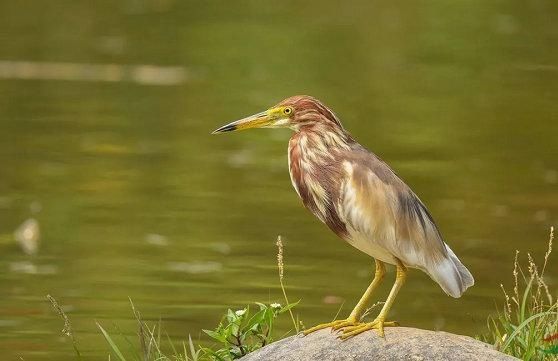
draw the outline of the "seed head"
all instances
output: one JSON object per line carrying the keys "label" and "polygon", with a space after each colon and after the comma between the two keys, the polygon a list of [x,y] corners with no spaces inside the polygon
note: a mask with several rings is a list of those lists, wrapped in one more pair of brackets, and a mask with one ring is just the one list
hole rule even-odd
{"label": "seed head", "polygon": [[280,234],[277,239],[277,240],[276,244],[278,248],[277,261],[280,281],[284,280],[283,279],[284,270],[283,259],[283,246]]}

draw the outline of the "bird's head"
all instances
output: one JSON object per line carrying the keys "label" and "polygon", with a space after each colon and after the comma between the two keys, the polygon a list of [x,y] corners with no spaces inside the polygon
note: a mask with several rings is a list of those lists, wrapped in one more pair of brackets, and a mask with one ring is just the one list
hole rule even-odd
{"label": "bird's head", "polygon": [[302,95],[298,95],[286,99],[265,111],[253,115],[230,123],[223,126],[214,131],[213,134],[252,128],[290,128],[296,131],[300,131],[302,129],[321,125],[336,128],[343,129],[340,122],[333,112],[324,105],[318,100],[310,96]]}

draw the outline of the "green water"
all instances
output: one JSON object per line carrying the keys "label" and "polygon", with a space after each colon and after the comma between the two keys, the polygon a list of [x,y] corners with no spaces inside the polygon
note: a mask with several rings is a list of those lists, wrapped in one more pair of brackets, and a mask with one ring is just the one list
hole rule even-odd
{"label": "green water", "polygon": [[[419,271],[412,272],[391,314],[404,325],[475,335],[484,330],[487,316],[501,299],[500,283],[509,284],[515,249],[528,250],[540,258],[544,253],[550,225],[558,225],[558,9],[557,1],[428,1],[419,3],[310,1],[302,2],[132,0],[83,2],[0,1],[0,60],[101,64],[177,66],[184,69],[184,79],[175,85],[46,79],[0,78],[0,347],[4,359],[47,360],[73,359],[72,347],[61,335],[62,323],[44,298],[49,293],[58,299],[70,316],[81,352],[89,359],[106,359],[109,350],[94,322],[98,321],[113,333],[115,323],[129,336],[136,332],[128,297],[148,320],[160,320],[172,339],[180,340],[216,325],[222,312],[255,301],[283,301],[277,280],[275,238],[281,233],[285,244],[286,282],[291,300],[302,299],[298,312],[307,326],[333,318],[343,299],[342,314],[348,313],[369,283],[374,268],[371,259],[342,242],[303,208],[289,182],[286,154],[289,131],[267,129],[212,137],[208,133],[222,124],[262,110],[290,95],[311,93],[332,107],[355,137],[386,160],[427,203],[449,244],[476,277],[476,285],[458,300],[446,296],[436,284]],[[28,217],[36,217],[42,235],[37,255],[25,255],[11,234]],[[555,287],[558,281],[556,256],[547,279]],[[390,272],[379,296],[385,297],[394,275]],[[290,326],[286,318],[278,327],[285,332]]]}

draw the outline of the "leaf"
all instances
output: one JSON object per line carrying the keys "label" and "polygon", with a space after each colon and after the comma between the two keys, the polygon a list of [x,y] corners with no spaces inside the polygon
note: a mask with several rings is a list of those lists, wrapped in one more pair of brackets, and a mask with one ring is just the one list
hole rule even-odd
{"label": "leaf", "polygon": [[214,356],[216,357],[218,361],[224,361],[231,360],[230,351],[227,349],[221,349],[214,352]]}
{"label": "leaf", "polygon": [[[196,361],[198,357],[199,352],[195,351],[195,348],[192,340],[191,335],[188,335],[189,343],[189,347],[192,358],[193,361]],[[186,355],[186,350],[185,352],[185,357]]]}
{"label": "leaf", "polygon": [[274,323],[273,322],[274,320],[279,314],[275,309],[269,308],[266,317],[267,315],[268,324]]}
{"label": "leaf", "polygon": [[223,335],[220,333],[210,330],[203,329],[202,331],[212,338],[220,342],[225,343],[227,342],[226,337],[227,336]]}
{"label": "leaf", "polygon": [[265,309],[262,309],[253,315],[249,320],[245,328],[249,330],[254,329],[254,327],[257,327],[262,321],[265,316]]}
{"label": "leaf", "polygon": [[226,318],[229,323],[232,323],[236,321],[238,317],[236,316],[235,312],[234,312],[230,309],[228,309],[227,312]]}
{"label": "leaf", "polygon": [[506,340],[502,347],[501,351],[504,352],[511,343],[518,333],[533,320],[540,317],[547,316],[549,312],[542,312],[531,316],[521,323]]}
{"label": "leaf", "polygon": [[551,354],[558,355],[558,345],[555,345],[551,347],[546,349],[542,349],[540,350],[547,354]]}
{"label": "leaf", "polygon": [[175,355],[179,354],[178,353],[168,333],[165,330],[165,336],[166,334],[168,344],[170,344],[172,350]]}
{"label": "leaf", "polygon": [[519,321],[520,323],[524,321],[525,317],[525,310],[528,298],[528,295],[532,286],[533,278],[532,276],[526,287],[523,295],[519,317],[520,317]]}
{"label": "leaf", "polygon": [[295,307],[299,304],[301,300],[298,300],[298,301],[287,305],[283,307],[279,310],[279,313],[283,313],[290,310]]}
{"label": "leaf", "polygon": [[204,348],[202,347],[201,349],[205,356],[209,356],[218,361],[228,361],[220,355],[217,353],[220,351],[224,351],[222,350],[215,351],[213,350],[208,348]]}
{"label": "leaf", "polygon": [[96,323],[97,325],[101,331],[106,340],[109,344],[111,346],[112,350],[121,361],[126,361],[125,357],[123,355],[116,344],[115,343],[110,336],[97,321]]}
{"label": "leaf", "polygon": [[229,337],[234,336],[233,331],[235,331],[235,325],[233,324],[229,324],[223,329],[221,334],[225,339],[228,342]]}

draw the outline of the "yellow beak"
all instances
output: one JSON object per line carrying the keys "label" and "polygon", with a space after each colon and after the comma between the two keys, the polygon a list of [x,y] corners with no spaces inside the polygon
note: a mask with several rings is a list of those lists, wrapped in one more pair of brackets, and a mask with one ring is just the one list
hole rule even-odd
{"label": "yellow beak", "polygon": [[272,120],[267,111],[265,111],[260,113],[235,121],[221,127],[212,132],[212,134],[216,134],[226,132],[246,129],[253,128],[259,128],[268,126],[272,124]]}

